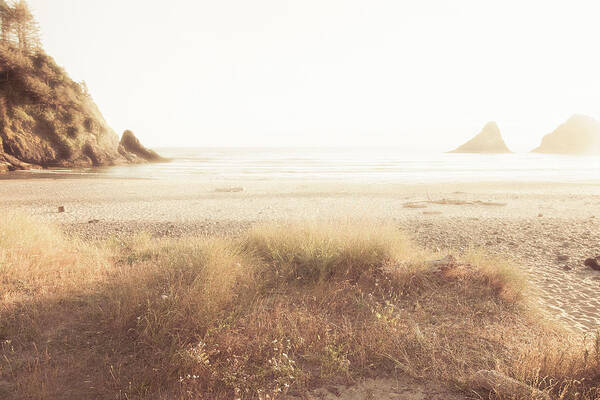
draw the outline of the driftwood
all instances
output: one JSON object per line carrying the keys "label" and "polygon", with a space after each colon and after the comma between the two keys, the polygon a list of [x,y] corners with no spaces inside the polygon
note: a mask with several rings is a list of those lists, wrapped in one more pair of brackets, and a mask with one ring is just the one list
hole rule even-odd
{"label": "driftwood", "polygon": [[488,390],[502,396],[521,398],[526,399],[547,400],[551,399],[549,395],[539,390],[500,373],[496,371],[488,370],[480,370],[473,375],[471,379],[473,385],[479,388]]}
{"label": "driftwood", "polygon": [[244,188],[240,187],[226,187],[222,188],[219,188],[215,189],[215,192],[224,193],[232,193],[243,192],[244,190]]}

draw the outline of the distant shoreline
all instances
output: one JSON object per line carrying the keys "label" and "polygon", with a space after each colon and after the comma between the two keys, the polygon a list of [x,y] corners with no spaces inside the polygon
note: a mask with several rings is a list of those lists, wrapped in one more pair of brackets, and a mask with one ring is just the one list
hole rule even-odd
{"label": "distant shoreline", "polygon": [[[0,174],[0,182],[7,181],[39,181],[56,180],[67,181],[71,180],[85,183],[85,181],[135,181],[154,182],[169,181],[183,183],[190,179],[194,184],[222,182],[222,185],[229,186],[242,185],[246,183],[252,185],[256,183],[269,182],[273,183],[282,181],[275,179],[257,179],[251,178],[219,179],[201,178],[175,177],[171,178],[163,177],[154,177],[110,175],[92,171],[53,172],[45,171],[13,171],[8,173]],[[538,185],[543,186],[547,185],[558,186],[600,186],[600,178],[596,180],[567,181],[551,180],[508,180],[504,179],[492,180],[459,180],[451,182],[446,180],[421,182],[383,180],[368,182],[350,178],[344,179],[325,179],[317,180],[299,177],[284,179],[289,183],[301,185],[307,182],[311,184],[360,186],[371,185],[390,185],[395,186],[420,187],[451,186],[455,185],[462,186],[471,184],[475,185],[518,186]]]}
{"label": "distant shoreline", "polygon": [[181,148],[161,151],[171,162],[111,166],[94,168],[55,168],[23,171],[0,174],[0,180],[14,179],[51,178],[58,179],[88,177],[123,178],[159,180],[177,180],[186,179],[195,181],[228,180],[244,180],[310,181],[380,183],[427,183],[484,181],[507,182],[512,181],[527,182],[534,181],[553,182],[600,183],[600,157],[532,154],[528,153],[502,154],[497,155],[432,153],[426,154],[400,153],[395,149],[376,148],[372,149],[344,148],[313,149],[293,148],[275,150],[270,149],[218,148],[191,149]]}

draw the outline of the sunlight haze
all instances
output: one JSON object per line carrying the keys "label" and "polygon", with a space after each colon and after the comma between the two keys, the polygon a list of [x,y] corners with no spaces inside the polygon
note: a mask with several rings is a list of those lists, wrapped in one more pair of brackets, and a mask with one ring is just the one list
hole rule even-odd
{"label": "sunlight haze", "polygon": [[523,399],[600,400],[600,1],[555,0],[0,0],[0,399],[136,399],[141,400],[260,399]]}
{"label": "sunlight haze", "polygon": [[539,145],[540,139],[576,112],[600,118],[599,2],[591,1],[358,1],[340,0],[204,1],[172,0],[167,2],[132,0],[30,0],[30,4],[41,25],[44,48],[77,81],[85,80],[108,123],[119,133],[130,128],[149,146],[397,146],[405,149],[447,151],[475,135],[489,120],[497,122],[508,146],[515,151],[528,151]]}

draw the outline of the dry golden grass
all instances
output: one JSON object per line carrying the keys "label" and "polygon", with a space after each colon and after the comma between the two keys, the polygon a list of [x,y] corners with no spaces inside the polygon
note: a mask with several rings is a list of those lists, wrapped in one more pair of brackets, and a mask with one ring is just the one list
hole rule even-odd
{"label": "dry golden grass", "polygon": [[424,381],[441,380],[451,388],[474,394],[468,376],[480,369],[495,369],[566,399],[590,399],[598,397],[599,342],[576,343],[560,329],[543,322],[529,304],[525,278],[507,263],[474,251],[452,268],[433,269],[427,261],[440,258],[415,246],[393,227],[366,223],[296,224],[256,227],[240,238],[218,238],[154,239],[144,235],[94,245],[65,239],[58,231],[21,216],[7,216],[0,221],[0,398],[63,399],[81,398],[118,399],[274,398],[286,394],[299,394],[319,385],[351,382],[361,377],[405,374]]}

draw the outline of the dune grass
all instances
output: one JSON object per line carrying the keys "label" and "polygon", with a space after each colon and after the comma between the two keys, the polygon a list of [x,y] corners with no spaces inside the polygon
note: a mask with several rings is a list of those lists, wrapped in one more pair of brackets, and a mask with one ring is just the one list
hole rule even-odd
{"label": "dune grass", "polygon": [[473,251],[453,266],[432,269],[429,260],[441,258],[415,246],[393,226],[362,223],[261,225],[236,238],[199,237],[179,239],[157,239],[144,235],[92,244],[65,238],[59,231],[22,216],[9,215],[0,220],[0,398],[65,399],[77,398],[118,399],[185,399],[278,398],[287,394],[300,395],[313,388],[334,383],[350,383],[363,377],[404,374],[425,381],[443,381],[451,388],[485,398],[491,396],[470,384],[470,374],[481,369],[495,369],[564,399],[596,399],[600,365],[599,341],[579,342],[543,318],[531,305],[526,279],[506,262]]}

